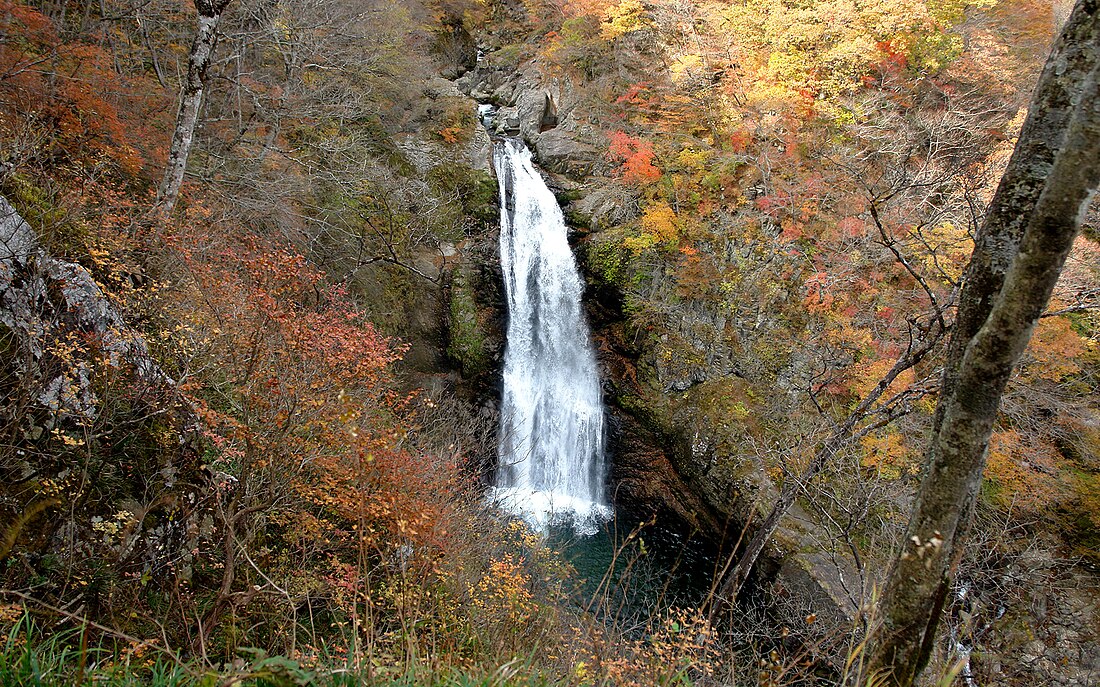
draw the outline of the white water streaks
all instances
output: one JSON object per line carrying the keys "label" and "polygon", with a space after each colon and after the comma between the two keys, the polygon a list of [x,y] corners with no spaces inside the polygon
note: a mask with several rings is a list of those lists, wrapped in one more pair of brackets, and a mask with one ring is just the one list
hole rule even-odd
{"label": "white water streaks", "polygon": [[604,416],[595,358],[581,306],[583,285],[567,240],[567,232],[560,207],[533,165],[530,152],[521,142],[509,140],[496,143],[494,161],[500,186],[501,210],[501,255],[509,317],[503,375],[502,409],[498,468],[491,498],[506,510],[525,519],[534,528],[543,532],[550,523],[571,522],[577,534],[591,534],[612,514],[605,495]]}

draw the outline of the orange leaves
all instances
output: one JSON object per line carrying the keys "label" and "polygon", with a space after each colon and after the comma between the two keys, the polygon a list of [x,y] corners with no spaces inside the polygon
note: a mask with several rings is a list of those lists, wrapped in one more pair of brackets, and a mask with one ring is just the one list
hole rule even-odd
{"label": "orange leaves", "polygon": [[454,519],[454,507],[463,484],[456,466],[444,463],[425,453],[380,446],[379,437],[360,435],[349,440],[357,448],[345,454],[329,453],[312,462],[295,482],[294,488],[300,495],[321,508],[320,520],[346,546],[357,547],[364,544],[384,551],[397,542],[407,542],[418,548],[436,550],[446,546],[446,525]]}
{"label": "orange leaves", "polygon": [[1020,372],[1026,377],[1043,379],[1055,383],[1061,382],[1070,376],[1080,372],[1080,360],[1088,348],[1086,343],[1074,330],[1069,320],[1065,317],[1048,317],[1040,320],[1032,336]]}
{"label": "orange leaves", "polygon": [[651,92],[653,84],[647,81],[642,81],[630,85],[625,92],[614,100],[614,104],[646,111],[651,110],[656,106],[656,102]]}
{"label": "orange leaves", "polygon": [[636,256],[654,248],[669,251],[679,247],[684,233],[684,223],[675,211],[665,201],[658,201],[645,207],[637,232],[623,238],[623,246]]}
{"label": "orange leaves", "polygon": [[732,153],[743,153],[747,151],[753,140],[752,133],[743,129],[738,129],[729,135],[729,142]]}
{"label": "orange leaves", "polygon": [[456,461],[417,450],[411,437],[410,395],[396,390],[392,368],[405,348],[384,336],[369,323],[346,290],[333,284],[298,252],[254,236],[227,236],[208,223],[198,222],[190,234],[171,238],[191,282],[176,289],[176,314],[189,322],[188,334],[204,343],[190,363],[205,384],[193,386],[193,399],[207,426],[208,464],[233,476],[236,492],[266,494],[275,504],[267,515],[280,524],[283,540],[309,566],[323,568],[337,607],[348,613],[364,602],[361,580],[363,557],[400,557],[401,564],[426,566],[452,544],[449,532],[466,485]]}
{"label": "orange leaves", "polygon": [[441,138],[447,143],[452,145],[460,143],[463,135],[465,131],[464,128],[456,126],[442,128],[439,133]]}
{"label": "orange leaves", "polygon": [[643,230],[650,235],[659,243],[675,243],[679,237],[678,219],[674,210],[666,203],[661,202],[646,208],[641,220]]}
{"label": "orange leaves", "polygon": [[529,589],[531,581],[521,565],[517,562],[511,554],[506,554],[499,559],[492,561],[482,577],[470,590],[470,598],[474,607],[484,619],[493,622],[505,622],[513,625],[527,622],[537,609]]}
{"label": "orange leaves", "polygon": [[990,494],[999,505],[1032,512],[1045,510],[1055,507],[1067,494],[1066,486],[1059,473],[1063,459],[1057,448],[1045,438],[1022,433],[1014,429],[994,431],[990,441],[987,462],[984,474]]}
{"label": "orange leaves", "polygon": [[[0,12],[4,17],[4,27],[18,26],[22,29],[24,41],[32,42],[42,42],[57,41],[57,36],[51,21],[37,10],[26,5],[5,0],[0,5]],[[5,73],[6,77],[11,75],[11,70]]]}
{"label": "orange leaves", "polygon": [[660,179],[661,170],[655,166],[655,155],[651,143],[619,131],[611,134],[610,139],[608,157],[613,161],[621,162],[620,173],[624,181],[639,186],[649,185]]}
{"label": "orange leaves", "polygon": [[0,0],[0,36],[19,36],[20,40],[0,40],[0,143],[19,164],[30,161],[49,166],[52,173],[62,170],[70,174],[86,175],[93,171],[108,169],[130,175],[137,173],[144,162],[134,132],[146,126],[140,118],[126,119],[135,103],[152,96],[142,94],[115,71],[113,57],[100,46],[63,39],[47,17],[25,5],[7,0]]}
{"label": "orange leaves", "polygon": [[776,217],[791,206],[792,198],[791,194],[785,191],[779,190],[770,194],[761,196],[756,199],[756,205],[761,211],[774,217]]}
{"label": "orange leaves", "polygon": [[[376,435],[376,422],[389,422],[400,399],[391,391],[389,367],[404,350],[381,335],[364,319],[344,289],[326,284],[321,273],[298,254],[251,237],[227,240],[219,249],[198,250],[200,239],[193,235],[174,240],[196,288],[179,293],[180,315],[206,345],[198,354],[216,365],[225,381],[217,392],[235,399],[231,408],[212,414],[212,426],[257,468],[261,459],[273,470],[296,469],[320,457],[347,453],[350,434]],[[201,406],[212,390],[207,390],[195,401]]]}
{"label": "orange leaves", "polygon": [[782,231],[779,238],[780,242],[787,243],[801,239],[806,235],[803,230],[804,225],[789,218],[785,218],[781,223]]}
{"label": "orange leaves", "polygon": [[561,13],[568,17],[587,16],[604,17],[610,8],[615,4],[613,0],[564,0],[561,4]]}
{"label": "orange leaves", "polygon": [[849,216],[841,219],[837,224],[837,230],[844,236],[854,238],[861,236],[866,232],[866,225],[863,221],[856,217]]}
{"label": "orange leaves", "polygon": [[827,312],[831,310],[835,301],[832,289],[833,280],[828,273],[822,271],[814,274],[806,280],[804,286],[805,290],[804,305],[811,312]]}

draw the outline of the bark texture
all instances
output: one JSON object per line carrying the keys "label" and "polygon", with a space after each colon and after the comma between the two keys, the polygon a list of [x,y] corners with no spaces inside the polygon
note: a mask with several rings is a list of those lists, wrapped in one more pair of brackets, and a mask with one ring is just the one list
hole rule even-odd
{"label": "bark texture", "polygon": [[1043,72],[1023,133],[985,221],[968,276],[971,281],[961,295],[956,336],[928,452],[927,467],[902,550],[887,582],[880,611],[882,623],[871,643],[870,668],[886,685],[911,685],[928,661],[940,616],[958,560],[983,471],[989,437],[998,411],[1002,392],[1046,305],[1100,177],[1100,90],[1097,83],[1100,42],[1096,0],[1084,0],[1077,5]]}
{"label": "bark texture", "polygon": [[[1083,0],[1077,4],[1074,14],[1055,43],[1040,78],[1016,146],[984,219],[965,277],[952,336],[948,346],[941,397],[950,397],[956,383],[959,365],[966,347],[989,316],[994,300],[1002,288],[1006,274],[1018,248],[1029,219],[1053,166],[1057,151],[1064,147],[1067,128],[1087,76],[1097,64],[1097,8],[1100,0]],[[937,408],[934,428],[938,430],[943,411],[942,405]]]}
{"label": "bark texture", "polygon": [[218,28],[223,13],[228,4],[228,0],[196,0],[195,6],[198,11],[198,25],[189,55],[187,76],[184,85],[164,177],[158,190],[157,210],[163,215],[169,215],[176,205],[193,143],[194,135],[201,108],[206,77],[216,44]]}

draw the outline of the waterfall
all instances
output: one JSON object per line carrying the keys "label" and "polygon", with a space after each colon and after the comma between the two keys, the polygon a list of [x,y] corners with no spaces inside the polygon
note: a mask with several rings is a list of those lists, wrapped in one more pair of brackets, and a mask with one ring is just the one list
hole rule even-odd
{"label": "waterfall", "polygon": [[501,211],[500,247],[509,317],[504,365],[498,470],[491,498],[542,532],[551,523],[570,522],[578,534],[594,534],[599,523],[611,517],[604,490],[604,415],[595,358],[581,306],[583,286],[569,245],[563,216],[555,198],[532,163],[531,153],[520,141],[508,140],[495,144],[494,161],[500,187]]}

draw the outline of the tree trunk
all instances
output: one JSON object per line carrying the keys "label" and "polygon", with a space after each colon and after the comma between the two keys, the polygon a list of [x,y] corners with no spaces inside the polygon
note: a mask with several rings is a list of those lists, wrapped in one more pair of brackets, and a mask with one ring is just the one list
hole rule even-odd
{"label": "tree trunk", "polygon": [[[988,441],[1008,379],[1048,301],[1089,200],[1100,179],[1100,90],[1097,83],[1100,34],[1096,0],[1083,0],[1077,6],[1044,71],[1017,149],[984,223],[980,242],[988,252],[978,256],[967,274],[979,280],[961,294],[959,319],[989,313],[970,340],[964,328],[956,332],[955,357],[945,373],[946,386],[937,410],[937,426],[928,449],[928,464],[901,553],[888,578],[880,609],[881,625],[874,635],[868,660],[871,671],[888,685],[911,685],[929,659],[940,614],[948,594],[982,476]],[[1000,287],[992,290],[999,268],[1012,253],[1014,257]],[[1012,237],[1020,226],[1026,226],[1016,251]],[[1052,166],[1031,156],[1052,154]],[[1038,183],[1047,169],[1045,185]]]}
{"label": "tree trunk", "polygon": [[[952,336],[948,346],[940,396],[945,399],[952,394],[965,348],[987,319],[1017,250],[1031,213],[1038,199],[1053,165],[1057,151],[1063,147],[1069,121],[1080,96],[1082,85],[1098,59],[1095,47],[1097,0],[1086,0],[1078,4],[1078,14],[1056,41],[1039,81],[1017,143],[976,238],[974,250],[967,268]],[[938,431],[944,407],[939,405],[934,419],[933,432]]]}
{"label": "tree trunk", "polygon": [[164,177],[158,190],[156,209],[163,217],[169,215],[175,207],[184,176],[200,111],[207,72],[214,52],[220,19],[230,0],[195,0],[195,6],[198,12],[198,26],[189,56],[187,77],[185,82]]}

